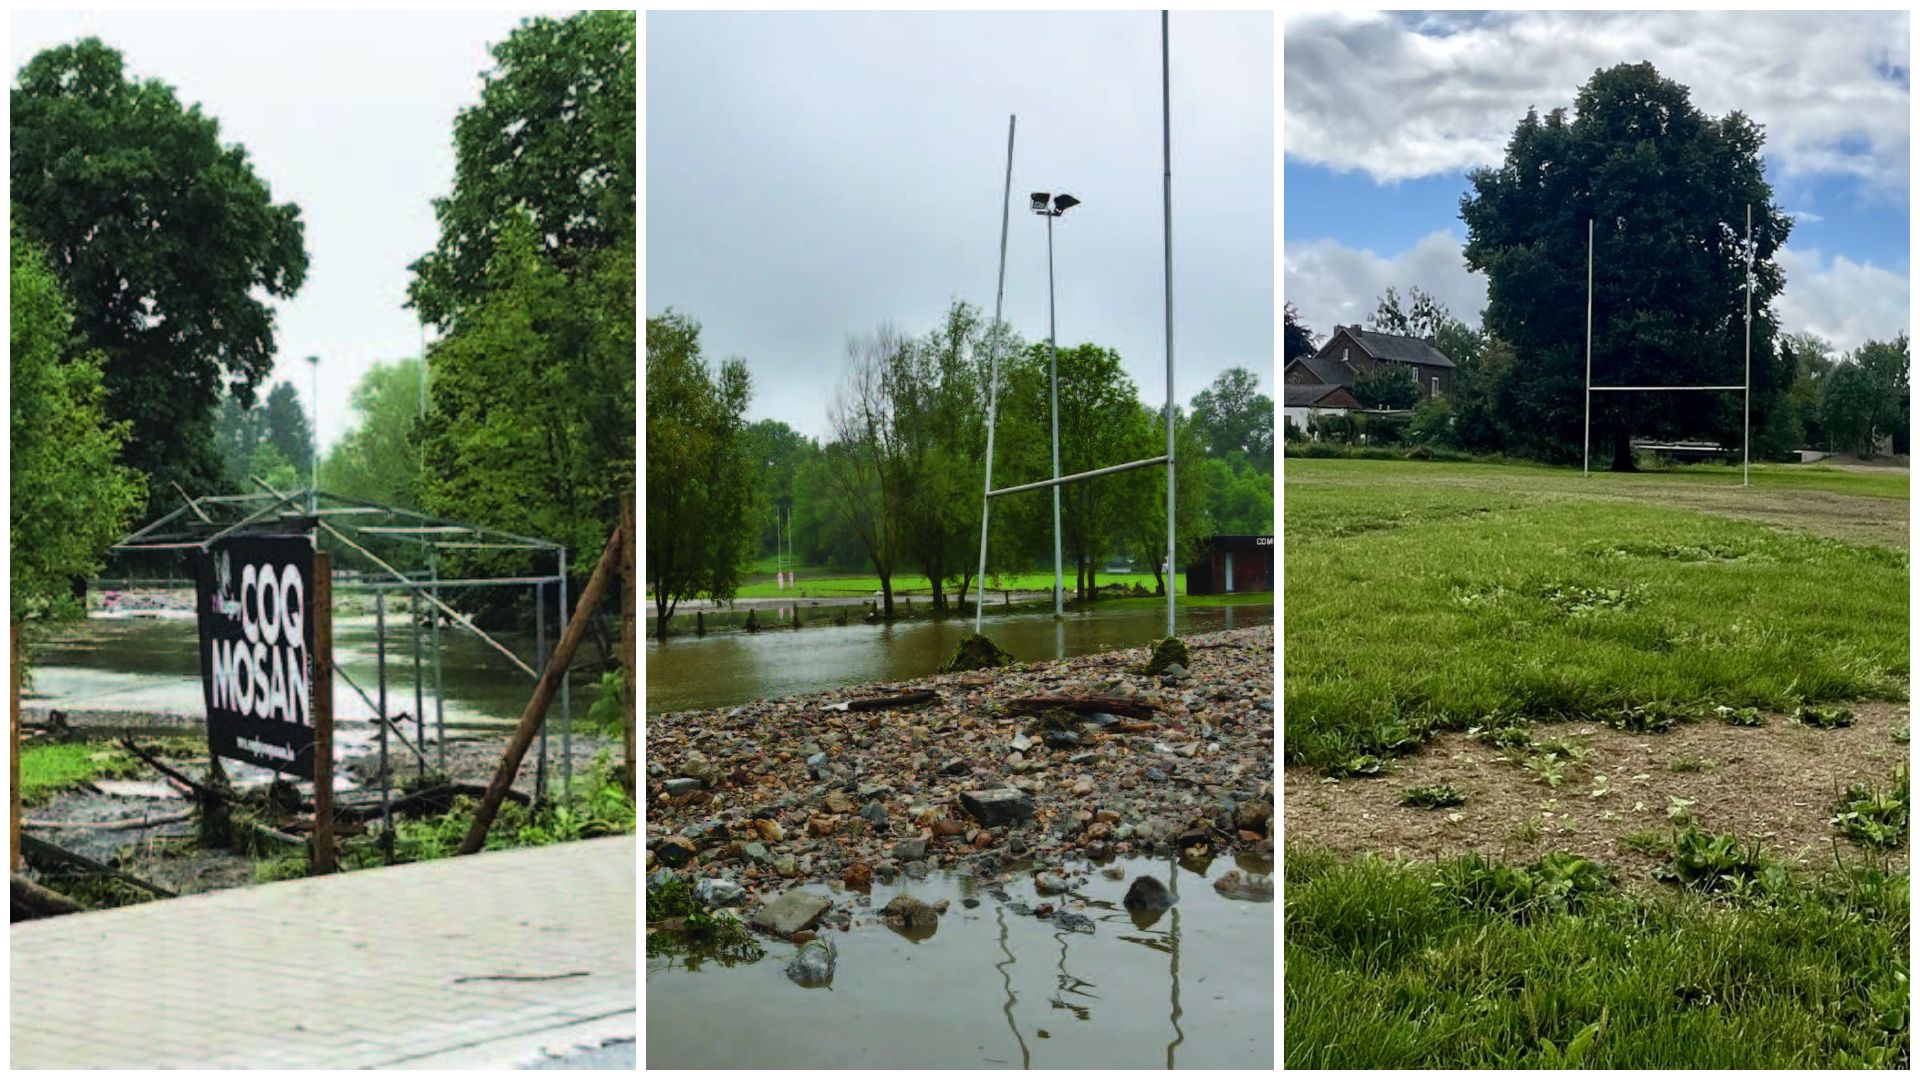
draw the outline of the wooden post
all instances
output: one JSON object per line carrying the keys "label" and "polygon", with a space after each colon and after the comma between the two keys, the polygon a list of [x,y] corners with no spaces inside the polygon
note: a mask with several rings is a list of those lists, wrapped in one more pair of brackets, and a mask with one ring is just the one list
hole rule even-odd
{"label": "wooden post", "polygon": [[636,704],[639,690],[636,660],[637,616],[637,590],[635,538],[635,494],[630,490],[623,495],[620,527],[621,537],[622,631],[620,660],[623,672],[624,701],[625,779],[629,797],[635,797],[637,786],[636,744]]}
{"label": "wooden post", "polygon": [[22,869],[20,853],[21,788],[20,773],[20,654],[21,624],[16,621],[11,624],[10,651],[10,676],[11,692],[10,707],[11,729],[10,872],[17,872]]}
{"label": "wooden post", "polygon": [[332,873],[337,869],[333,817],[333,686],[331,557],[329,552],[315,551],[309,617],[314,620],[314,646],[310,685],[314,747],[314,821],[310,871],[315,875]]}
{"label": "wooden post", "polygon": [[548,708],[580,642],[585,636],[594,611],[603,599],[615,574],[624,540],[621,530],[616,530],[606,546],[557,646],[551,655],[529,703],[519,722],[485,795],[475,810],[474,820],[459,849],[459,854],[468,855],[480,850],[501,804],[515,777],[534,738],[541,728]]}

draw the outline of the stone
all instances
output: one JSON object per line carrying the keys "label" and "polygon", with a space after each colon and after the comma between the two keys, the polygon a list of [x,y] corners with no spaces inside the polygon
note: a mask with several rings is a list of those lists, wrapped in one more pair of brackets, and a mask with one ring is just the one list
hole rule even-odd
{"label": "stone", "polygon": [[785,829],[776,821],[765,818],[754,819],[752,824],[755,831],[764,841],[771,843],[777,843],[785,839]]}
{"label": "stone", "polygon": [[710,908],[729,907],[737,905],[745,896],[746,890],[741,886],[733,882],[717,878],[708,878],[697,883],[694,890],[696,899]]}
{"label": "stone", "polygon": [[752,917],[754,927],[784,938],[802,930],[811,928],[823,917],[832,905],[827,897],[804,889],[790,889],[765,905]]}
{"label": "stone", "polygon": [[1262,800],[1248,800],[1237,805],[1233,812],[1233,824],[1239,830],[1257,833],[1261,836],[1266,835],[1269,829],[1269,823],[1273,815],[1273,807],[1270,801]]}
{"label": "stone", "polygon": [[1185,643],[1177,637],[1170,637],[1155,642],[1144,671],[1147,675],[1160,675],[1166,673],[1170,666],[1178,665],[1184,674],[1186,666],[1191,662]]}
{"label": "stone", "polygon": [[845,793],[836,791],[831,793],[826,797],[824,805],[829,812],[837,814],[844,814],[852,812],[854,808],[853,802]]}
{"label": "stone", "polygon": [[900,895],[893,897],[881,911],[881,917],[892,927],[910,929],[931,929],[938,925],[939,916],[946,910],[946,901],[933,905],[909,896]]}
{"label": "stone", "polygon": [[827,984],[831,981],[837,960],[837,950],[830,939],[813,939],[805,942],[787,964],[786,973],[791,980],[803,986],[814,986]]}
{"label": "stone", "polygon": [[805,759],[805,763],[809,769],[816,769],[825,765],[827,760],[827,756],[823,750],[812,754]]}
{"label": "stone", "polygon": [[1159,782],[1165,782],[1168,778],[1167,774],[1162,770],[1156,767],[1150,767],[1145,770],[1145,778],[1150,781]]}
{"label": "stone", "polygon": [[741,851],[743,857],[756,864],[765,865],[770,862],[770,856],[764,844],[757,842],[750,842],[742,846]]}
{"label": "stone", "polygon": [[1102,809],[1095,812],[1094,822],[1117,825],[1123,818],[1119,812],[1111,809]]}
{"label": "stone", "polygon": [[1043,872],[1035,876],[1035,883],[1036,891],[1044,895],[1063,893],[1069,891],[1070,885],[1065,879],[1056,874]]}
{"label": "stone", "polygon": [[773,866],[777,873],[787,877],[795,876],[798,872],[798,866],[796,858],[791,855],[781,855],[774,859]]}
{"label": "stone", "polygon": [[1009,744],[1015,752],[1023,752],[1031,748],[1035,741],[1029,736],[1024,733],[1016,733]]}
{"label": "stone", "polygon": [[684,865],[697,853],[698,848],[694,841],[680,836],[668,836],[662,838],[654,851],[659,862],[668,867],[676,867]]}
{"label": "stone", "polygon": [[871,823],[876,830],[884,829],[888,821],[888,813],[885,805],[877,801],[873,801],[868,803],[860,809],[859,816]]}
{"label": "stone", "polygon": [[932,827],[934,834],[939,837],[950,837],[957,836],[965,832],[967,828],[963,822],[950,818],[944,818],[935,822]]}
{"label": "stone", "polygon": [[925,858],[928,843],[928,839],[925,835],[898,842],[892,849],[893,858],[902,862],[912,862]]}
{"label": "stone", "polygon": [[1047,746],[1056,749],[1064,749],[1076,747],[1082,744],[1081,736],[1076,732],[1070,731],[1050,730],[1044,733],[1044,740]]}
{"label": "stone", "polygon": [[1164,679],[1172,679],[1176,680],[1188,677],[1188,669],[1183,665],[1178,663],[1174,663],[1167,666],[1161,674]]}
{"label": "stone", "polygon": [[1125,868],[1116,865],[1107,867],[1102,870],[1102,875],[1110,880],[1118,880],[1125,876]]}
{"label": "stone", "polygon": [[962,807],[981,825],[990,828],[1005,824],[1019,824],[1032,819],[1034,811],[1033,801],[1025,794],[1012,788],[1001,788],[960,793]]}
{"label": "stone", "polygon": [[1051,921],[1059,928],[1070,932],[1092,934],[1095,930],[1095,921],[1086,916],[1075,913],[1062,911],[1054,914]]}
{"label": "stone", "polygon": [[1123,906],[1130,911],[1163,911],[1173,906],[1174,898],[1163,883],[1151,875],[1143,875],[1132,880],[1123,900]]}
{"label": "stone", "polygon": [[1092,779],[1084,777],[1074,783],[1072,789],[1072,793],[1076,795],[1087,795],[1092,793],[1095,789],[1095,785]]}
{"label": "stone", "polygon": [[704,784],[699,778],[684,777],[667,780],[663,786],[667,795],[677,797],[702,788]]}
{"label": "stone", "polygon": [[941,774],[950,776],[963,775],[971,771],[971,765],[964,758],[952,758],[941,764],[939,770]]}
{"label": "stone", "polygon": [[1013,656],[1005,652],[983,635],[971,634],[962,639],[957,646],[955,652],[939,670],[939,674],[946,674],[1003,667],[1013,662]]}
{"label": "stone", "polygon": [[833,835],[835,829],[835,824],[832,819],[828,818],[815,817],[810,819],[808,823],[808,830],[813,836],[822,837]]}
{"label": "stone", "polygon": [[856,863],[847,866],[843,872],[842,882],[847,888],[862,891],[870,889],[873,875],[872,867],[864,863]]}
{"label": "stone", "polygon": [[1113,834],[1113,826],[1105,822],[1097,822],[1086,829],[1086,838],[1090,841],[1103,841],[1111,839]]}
{"label": "stone", "polygon": [[1070,764],[1076,766],[1085,766],[1095,763],[1098,759],[1098,754],[1092,751],[1088,751],[1072,755],[1069,759]]}
{"label": "stone", "polygon": [[1227,898],[1260,902],[1272,902],[1274,898],[1274,885],[1270,875],[1244,874],[1239,869],[1233,869],[1224,874],[1213,883],[1215,890]]}

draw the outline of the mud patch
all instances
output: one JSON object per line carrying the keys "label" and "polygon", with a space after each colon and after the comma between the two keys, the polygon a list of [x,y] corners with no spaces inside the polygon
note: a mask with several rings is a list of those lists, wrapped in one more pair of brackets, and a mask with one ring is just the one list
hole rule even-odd
{"label": "mud patch", "polygon": [[[1678,818],[1689,818],[1702,829],[1759,841],[1782,858],[1809,869],[1834,858],[1835,843],[1846,861],[1889,859],[1897,869],[1909,864],[1905,849],[1881,855],[1844,839],[1829,823],[1840,797],[1853,782],[1882,788],[1908,756],[1909,744],[1894,737],[1909,726],[1909,706],[1904,703],[1855,703],[1856,724],[1846,729],[1815,730],[1770,713],[1765,727],[1740,727],[1714,719],[1680,725],[1663,734],[1634,734],[1591,724],[1542,725],[1534,730],[1536,743],[1578,747],[1579,761],[1560,754],[1559,785],[1552,788],[1522,762],[1541,753],[1499,749],[1459,733],[1443,733],[1380,776],[1333,780],[1308,767],[1290,766],[1284,770],[1285,842],[1345,854],[1367,851],[1428,860],[1475,852],[1517,863],[1531,862],[1552,849],[1562,849],[1619,868],[1624,885],[1650,887],[1652,870],[1664,861]],[[1401,805],[1408,789],[1447,784],[1467,797],[1463,805],[1431,810]]]}

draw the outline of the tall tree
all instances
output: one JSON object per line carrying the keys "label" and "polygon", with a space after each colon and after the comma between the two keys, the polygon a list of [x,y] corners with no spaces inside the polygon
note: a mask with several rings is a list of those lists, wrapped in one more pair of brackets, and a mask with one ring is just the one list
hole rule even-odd
{"label": "tall tree", "polygon": [[756,474],[762,479],[762,493],[759,501],[765,510],[763,526],[759,530],[759,552],[764,555],[773,554],[785,547],[788,519],[794,504],[794,485],[797,472],[810,456],[818,453],[818,445],[782,421],[765,418],[748,426],[747,435],[755,461],[765,466]]}
{"label": "tall tree", "polygon": [[212,415],[224,382],[248,405],[255,387],[270,371],[276,349],[272,298],[290,298],[303,282],[308,263],[299,211],[292,203],[277,203],[239,145],[221,145],[219,123],[196,106],[183,107],[170,87],[157,80],[127,78],[121,54],[93,38],[43,51],[22,67],[11,95],[11,192],[16,227],[49,252],[53,271],[74,304],[75,330],[102,354],[106,415],[129,424],[123,460],[150,476],[149,491],[166,492],[175,481],[190,491],[215,487],[223,471],[212,437]]}
{"label": "tall tree", "polygon": [[901,555],[908,519],[906,505],[911,474],[906,436],[898,409],[906,367],[902,356],[913,349],[911,341],[885,325],[871,335],[850,340],[844,382],[829,412],[835,438],[825,449],[825,460],[835,505],[864,548],[881,584],[883,616],[890,620],[895,612],[892,582]]}
{"label": "tall tree", "polygon": [[310,459],[313,452],[312,431],[304,405],[291,383],[285,381],[276,384],[267,396],[264,415],[265,439],[275,446],[285,460],[294,466],[300,478],[304,480],[310,473]]}
{"label": "tall tree", "polygon": [[664,637],[677,604],[700,595],[722,602],[733,598],[757,530],[753,515],[758,468],[742,417],[752,391],[744,360],[728,359],[714,371],[701,356],[698,323],[670,310],[647,321],[646,389],[647,397],[646,581],[656,604],[656,636]]}
{"label": "tall tree", "polygon": [[345,435],[330,449],[321,467],[324,489],[339,495],[408,508],[421,506],[421,419],[419,406],[420,358],[408,358],[372,365],[354,388],[350,401],[351,414]]}
{"label": "tall tree", "polygon": [[[1777,370],[1773,302],[1784,280],[1772,257],[1785,240],[1792,221],[1776,209],[1761,167],[1762,129],[1741,113],[1709,118],[1690,102],[1687,90],[1642,62],[1599,71],[1577,92],[1574,117],[1557,108],[1543,121],[1532,111],[1517,125],[1501,165],[1475,170],[1461,206],[1468,233],[1466,263],[1487,275],[1489,298],[1484,327],[1514,346],[1511,423],[1527,452],[1561,460],[1576,458],[1581,444],[1588,220],[1595,222],[1592,362],[1595,382],[1618,385],[1725,385],[1742,381],[1747,262],[1744,210],[1751,204],[1754,213],[1753,398],[1756,428],[1776,405],[1791,373]],[[1713,436],[1732,446],[1740,439],[1741,406],[1733,395],[1620,393],[1596,395],[1593,417],[1596,442],[1611,444],[1614,469],[1631,469],[1633,435]]]}
{"label": "tall tree", "polygon": [[1273,458],[1274,403],[1270,397],[1259,392],[1257,378],[1245,368],[1235,367],[1222,372],[1212,383],[1193,398],[1191,421],[1206,453],[1222,456],[1232,452],[1242,452],[1256,467],[1264,464],[1270,471]]}
{"label": "tall tree", "polygon": [[480,103],[460,111],[455,124],[456,179],[452,194],[434,202],[441,233],[436,249],[415,263],[409,299],[428,323],[453,329],[486,293],[489,266],[505,222],[516,213],[528,215],[546,257],[559,272],[572,277],[595,253],[632,245],[637,164],[636,117],[636,14],[632,11],[585,11],[563,18],[531,17],[492,52],[497,66],[487,76]]}
{"label": "tall tree", "polygon": [[14,230],[10,236],[10,609],[15,620],[34,620],[77,614],[69,582],[98,571],[109,546],[121,535],[143,495],[141,475],[119,463],[118,454],[129,425],[107,421],[102,410],[101,354],[73,348],[74,313],[41,249]]}
{"label": "tall tree", "polygon": [[1284,323],[1284,351],[1283,364],[1305,355],[1310,355],[1317,351],[1315,335],[1301,320],[1298,311],[1290,302],[1283,307]]}

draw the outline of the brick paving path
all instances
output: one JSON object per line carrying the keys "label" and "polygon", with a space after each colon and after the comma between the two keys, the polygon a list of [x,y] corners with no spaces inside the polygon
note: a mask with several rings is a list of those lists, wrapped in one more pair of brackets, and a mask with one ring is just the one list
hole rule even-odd
{"label": "brick paving path", "polygon": [[[10,1063],[13,1068],[198,1067],[355,1068],[418,1065],[514,1065],[591,1036],[636,1032],[636,840],[625,836],[293,881],[16,924],[11,927]],[[537,981],[498,976],[563,976]]]}

